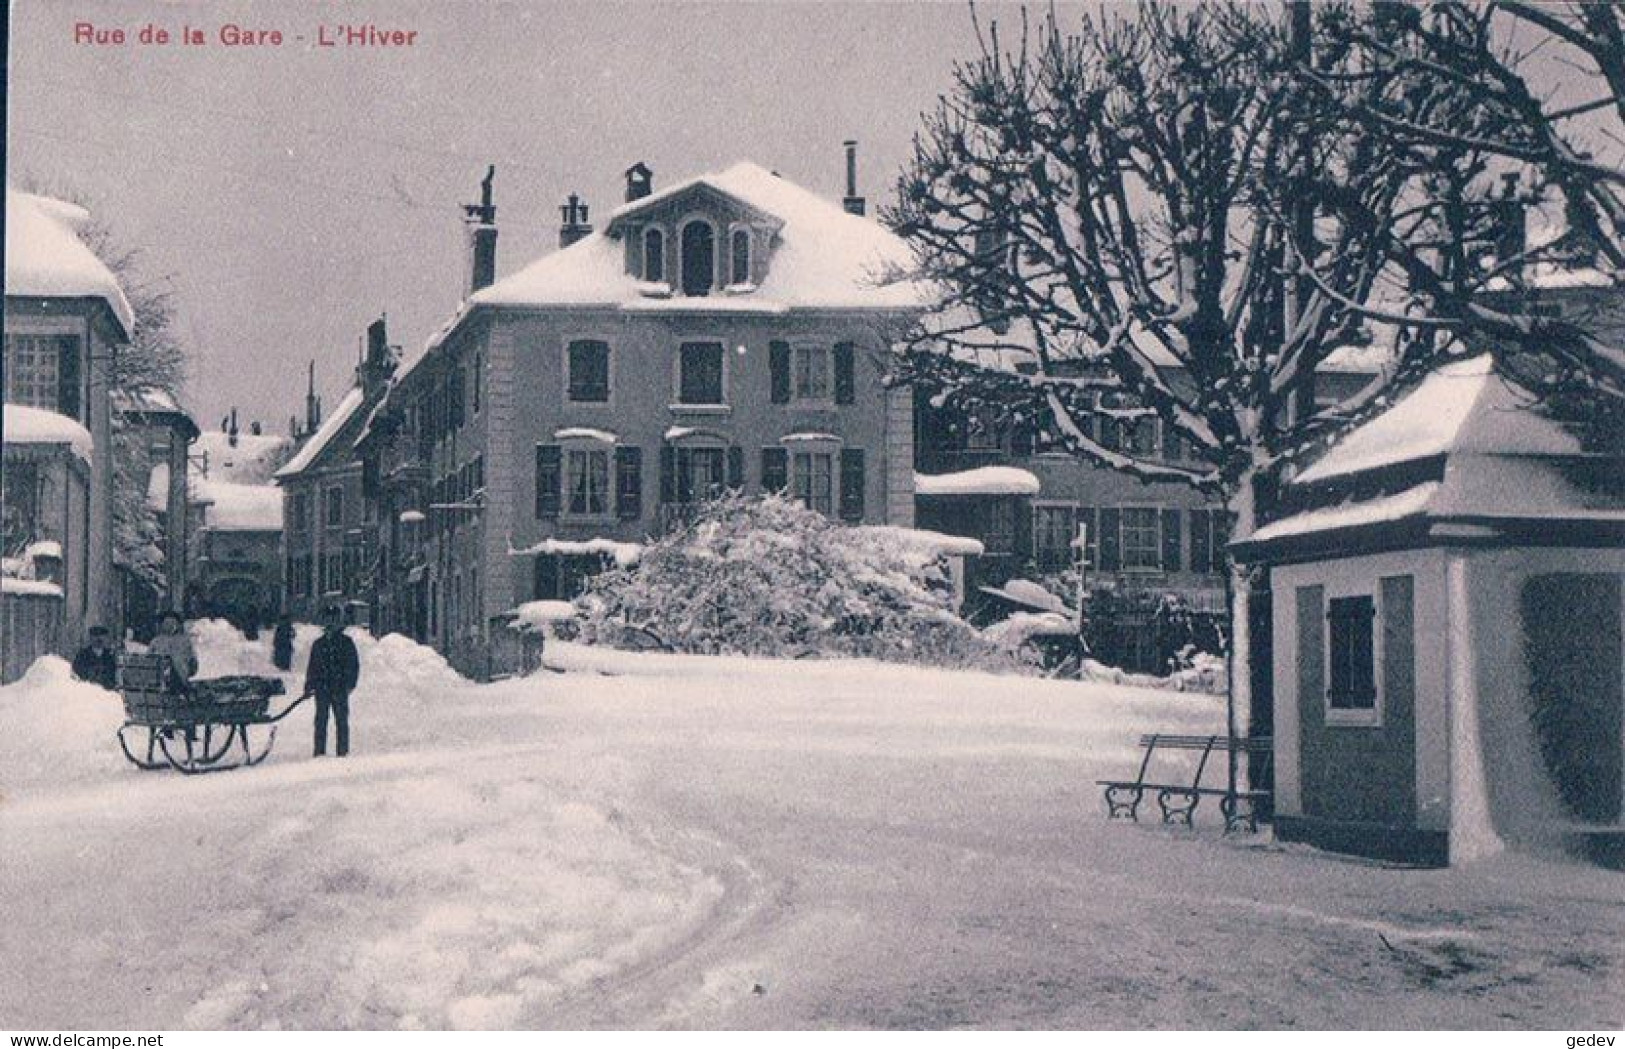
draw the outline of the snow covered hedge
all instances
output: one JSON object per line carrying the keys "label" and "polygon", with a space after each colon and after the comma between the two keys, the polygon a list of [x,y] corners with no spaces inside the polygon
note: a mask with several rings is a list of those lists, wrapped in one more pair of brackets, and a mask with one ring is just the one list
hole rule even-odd
{"label": "snow covered hedge", "polygon": [[846,527],[785,498],[728,495],[704,506],[692,525],[647,546],[638,563],[599,574],[576,605],[582,611],[581,636],[584,641],[624,647],[659,645],[683,652],[781,657],[851,656],[944,666],[1015,669],[1023,659],[984,639],[952,611],[951,583],[945,561],[916,545],[888,541],[882,532]]}

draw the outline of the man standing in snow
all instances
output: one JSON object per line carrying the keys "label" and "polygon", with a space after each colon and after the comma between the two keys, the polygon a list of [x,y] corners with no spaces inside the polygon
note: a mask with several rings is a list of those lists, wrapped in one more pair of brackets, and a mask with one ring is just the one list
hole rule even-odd
{"label": "man standing in snow", "polygon": [[324,634],[313,643],[308,662],[304,694],[314,696],[316,704],[314,742],[314,756],[324,756],[326,751],[327,724],[330,711],[336,727],[336,754],[341,757],[347,755],[349,749],[348,698],[359,679],[359,658],[354,642],[344,634],[342,612],[336,605],[325,609],[323,617]]}

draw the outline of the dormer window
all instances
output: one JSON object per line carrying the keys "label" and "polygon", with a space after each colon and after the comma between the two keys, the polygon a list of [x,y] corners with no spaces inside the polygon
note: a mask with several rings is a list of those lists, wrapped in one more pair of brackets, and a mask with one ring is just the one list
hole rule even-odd
{"label": "dormer window", "polygon": [[681,269],[681,289],[684,296],[705,296],[710,294],[715,278],[715,233],[707,221],[695,219],[682,228],[680,239]]}
{"label": "dormer window", "polygon": [[664,267],[665,255],[664,234],[659,228],[650,228],[643,233],[643,279],[648,282],[659,283],[665,280]]}
{"label": "dormer window", "polygon": [[751,283],[750,235],[747,229],[735,229],[731,234],[731,275],[730,284],[735,285],[746,285]]}

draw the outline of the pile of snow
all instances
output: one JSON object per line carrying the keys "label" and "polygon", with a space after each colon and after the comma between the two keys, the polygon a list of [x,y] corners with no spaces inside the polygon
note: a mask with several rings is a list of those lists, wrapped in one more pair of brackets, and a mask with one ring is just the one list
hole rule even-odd
{"label": "pile of snow", "polygon": [[1002,466],[990,466],[940,475],[914,474],[915,495],[930,496],[995,496],[999,495],[1032,496],[1040,493],[1040,482],[1033,473],[1019,468]]}
{"label": "pile of snow", "polygon": [[0,765],[0,790],[7,794],[27,793],[57,784],[107,777],[128,768],[114,737],[125,718],[120,695],[74,679],[68,662],[57,656],[45,656],[35,662],[20,680],[0,688],[0,737],[5,749]]}
{"label": "pile of snow", "polygon": [[[55,199],[6,189],[4,285],[6,296],[31,296],[57,298],[98,298],[107,303],[127,335],[134,329],[134,314],[114,274],[81,239],[77,232],[91,218],[87,209]],[[7,418],[7,441],[11,440]]]}
{"label": "pile of snow", "polygon": [[572,602],[555,600],[536,600],[519,605],[514,611],[513,625],[518,629],[534,632],[544,632],[550,625],[561,622],[574,622],[579,616]]}
{"label": "pile of snow", "polygon": [[349,628],[346,632],[356,643],[361,661],[361,674],[368,690],[383,695],[419,703],[436,701],[446,689],[468,685],[467,681],[457,674],[436,650],[400,634],[392,633],[377,639],[359,628]]}
{"label": "pile of snow", "polygon": [[982,556],[986,548],[979,540],[969,537],[956,536],[929,530],[889,525],[854,525],[850,530],[877,543],[890,544],[909,552],[923,563],[941,557],[961,557]]}
{"label": "pile of snow", "polygon": [[66,445],[82,461],[89,463],[93,452],[93,440],[88,430],[77,421],[55,412],[24,405],[5,403],[0,421],[6,444],[53,444]]}
{"label": "pile of snow", "polygon": [[1222,658],[1205,653],[1196,653],[1185,665],[1166,677],[1127,671],[1089,659],[1083,660],[1081,676],[1084,681],[1106,683],[1133,688],[1202,693],[1216,697],[1224,696],[1227,691],[1227,668]]}

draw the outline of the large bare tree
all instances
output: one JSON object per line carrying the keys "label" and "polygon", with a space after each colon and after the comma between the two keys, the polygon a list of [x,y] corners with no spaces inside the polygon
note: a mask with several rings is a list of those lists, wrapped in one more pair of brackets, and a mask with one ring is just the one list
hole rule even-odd
{"label": "large bare tree", "polygon": [[[1224,501],[1243,537],[1255,528],[1262,501],[1301,458],[1386,405],[1413,380],[1482,334],[1533,376],[1608,397],[1625,393],[1625,359],[1574,323],[1517,310],[1515,297],[1486,298],[1536,262],[1586,248],[1620,261],[1620,174],[1586,138],[1605,111],[1621,120],[1619,10],[1605,5],[1540,5],[1496,4],[1142,6],[1089,18],[1068,33],[1053,12],[1009,42],[979,28],[980,54],[956,68],[953,86],[927,118],[887,219],[914,244],[921,269],[945,290],[908,352],[905,373],[968,402],[993,402],[1014,416],[1040,417],[1077,456],[1146,480],[1188,483]],[[1118,416],[1152,412],[1196,451],[1194,463],[1140,454],[1097,438],[1090,421],[1106,406]],[[1377,339],[1391,346],[1390,364],[1358,394],[1317,407],[1313,376],[1335,351]],[[1249,708],[1248,570],[1232,563],[1232,731],[1246,731]],[[1538,200],[1562,209],[1566,231],[1534,246],[1511,242],[1511,208]],[[1561,102],[1553,83],[1571,83],[1581,67],[1590,96]]]}

